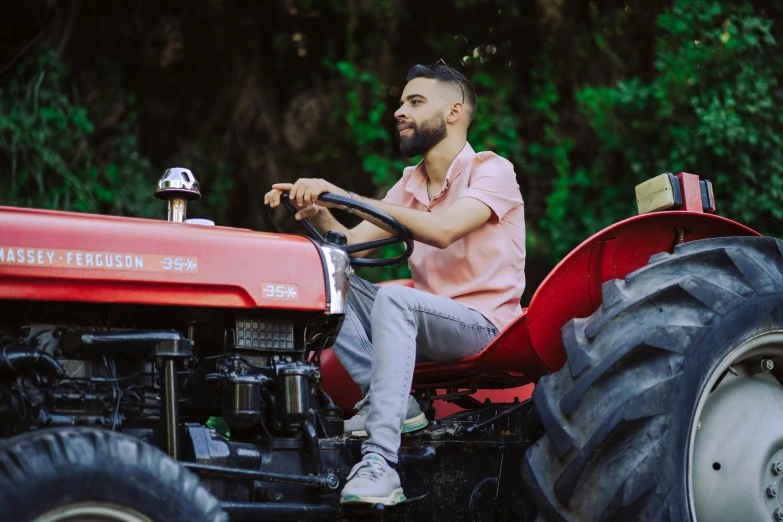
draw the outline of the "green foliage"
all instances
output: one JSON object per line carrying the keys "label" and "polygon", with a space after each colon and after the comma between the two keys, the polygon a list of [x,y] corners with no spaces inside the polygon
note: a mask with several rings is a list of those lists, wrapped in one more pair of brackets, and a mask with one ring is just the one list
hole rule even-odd
{"label": "green foliage", "polygon": [[481,94],[476,114],[469,130],[468,140],[476,151],[490,150],[507,159],[517,164],[522,162],[522,145],[519,133],[519,119],[512,106],[512,101],[519,88],[515,77],[511,75],[495,76],[482,72],[472,76],[470,79]]}
{"label": "green foliage", "polygon": [[[399,157],[392,119],[409,66],[444,59],[471,78],[479,93],[478,112],[467,137],[476,150],[492,150],[514,162],[526,204],[529,256],[542,271],[595,231],[635,213],[633,186],[661,172],[691,171],[713,181],[719,213],[770,234],[781,235],[783,181],[782,60],[779,46],[781,2],[762,8],[726,0],[591,0],[520,2],[513,0],[461,0],[449,3],[312,0],[260,4],[225,0],[196,0],[185,13],[164,3],[142,5],[125,22],[135,30],[106,35],[103,20],[116,14],[111,3],[99,6],[97,15],[78,19],[79,34],[63,48],[38,21],[65,18],[44,4],[26,7],[34,17],[1,23],[10,44],[0,51],[0,201],[4,204],[161,218],[164,206],[149,194],[160,171],[175,164],[195,169],[205,195],[192,212],[228,225],[262,228],[260,199],[272,182],[319,176],[363,194],[381,198],[412,162]],[[373,280],[408,276],[407,266],[362,272]],[[210,20],[209,38],[194,37],[201,20]],[[25,43],[40,32],[41,51]],[[532,287],[544,274],[529,276]],[[50,48],[66,49],[59,58]]]}
{"label": "green foliage", "polygon": [[[618,219],[636,213],[631,191],[633,186],[661,172],[693,172],[713,181],[719,213],[755,227],[767,234],[780,235],[783,231],[780,220],[783,215],[783,113],[776,109],[783,103],[781,51],[772,32],[773,20],[756,12],[750,3],[737,4],[715,0],[704,2],[678,0],[659,16],[653,75],[649,78],[633,77],[619,80],[612,86],[587,86],[575,92],[575,100],[597,136],[601,148],[588,166],[572,169],[563,161],[548,201],[545,229],[553,236],[556,256],[560,256],[579,240]],[[559,144],[568,142],[561,136]]]}
{"label": "green foliage", "polygon": [[395,154],[393,138],[390,129],[389,120],[389,97],[384,87],[384,83],[379,77],[368,70],[359,70],[348,61],[339,61],[334,65],[349,87],[345,93],[345,105],[336,105],[333,117],[345,122],[346,138],[355,148],[357,153],[362,160],[362,169],[369,175],[376,186],[388,190],[399,178],[402,171],[409,163]]}
{"label": "green foliage", "polygon": [[[150,163],[139,151],[136,135],[135,113],[131,109],[116,121],[112,129],[99,129],[94,122],[101,119],[102,114],[90,114],[87,107],[77,102],[71,89],[69,71],[52,51],[44,50],[35,58],[22,63],[14,72],[13,76],[0,84],[0,149],[5,151],[0,164],[6,174],[0,177],[0,202],[5,204],[87,212],[152,216],[156,206],[149,196]],[[127,96],[123,106],[132,107],[132,99]]]}
{"label": "green foliage", "polygon": [[[583,170],[579,170],[576,176],[572,176],[572,167],[569,155],[574,145],[570,139],[560,136],[557,130],[560,118],[556,107],[560,100],[555,83],[552,77],[552,63],[542,57],[532,72],[533,88],[529,103],[530,110],[540,114],[542,130],[540,138],[530,143],[521,162],[524,167],[524,174],[540,175],[550,167],[556,173],[555,188],[547,199],[548,211],[546,216],[542,221],[542,229],[550,236],[539,247],[548,251],[552,250],[548,245],[560,245],[567,244],[569,240],[579,234],[578,225],[567,220],[568,198],[574,196],[581,199],[586,187]],[[558,256],[566,249],[554,247]],[[535,226],[528,233],[537,238]],[[582,200],[576,204],[584,205],[586,201]]]}

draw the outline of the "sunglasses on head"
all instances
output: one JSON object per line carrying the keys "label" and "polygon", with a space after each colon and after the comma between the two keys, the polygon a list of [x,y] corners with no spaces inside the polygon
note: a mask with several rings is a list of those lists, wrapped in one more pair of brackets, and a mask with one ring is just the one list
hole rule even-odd
{"label": "sunglasses on head", "polygon": [[448,66],[442,58],[433,64],[428,67],[431,69],[435,69],[442,66],[449,74],[455,82],[460,88],[462,96],[462,103],[464,106],[464,97],[465,95],[462,83],[455,73],[453,69]]}

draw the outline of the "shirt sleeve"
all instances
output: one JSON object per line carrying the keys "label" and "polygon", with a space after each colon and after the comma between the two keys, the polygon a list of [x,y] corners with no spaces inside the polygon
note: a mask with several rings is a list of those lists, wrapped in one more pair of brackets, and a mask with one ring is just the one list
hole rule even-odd
{"label": "shirt sleeve", "polygon": [[472,175],[467,188],[461,192],[460,197],[469,197],[479,200],[489,207],[498,220],[502,219],[507,212],[524,203],[512,164],[499,156],[482,163]]}

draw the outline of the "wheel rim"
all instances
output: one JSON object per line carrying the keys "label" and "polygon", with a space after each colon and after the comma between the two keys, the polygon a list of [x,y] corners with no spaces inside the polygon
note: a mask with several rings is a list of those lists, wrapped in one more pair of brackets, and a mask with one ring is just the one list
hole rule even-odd
{"label": "wheel rim", "polygon": [[132,509],[115,504],[98,502],[72,504],[56,508],[36,518],[33,522],[154,522],[149,518],[142,514]]}
{"label": "wheel rim", "polygon": [[693,520],[704,522],[715,520],[783,521],[783,423],[783,387],[780,380],[783,375],[783,332],[771,332],[749,340],[730,352],[714,370],[701,393],[689,434],[688,482],[690,507]]}

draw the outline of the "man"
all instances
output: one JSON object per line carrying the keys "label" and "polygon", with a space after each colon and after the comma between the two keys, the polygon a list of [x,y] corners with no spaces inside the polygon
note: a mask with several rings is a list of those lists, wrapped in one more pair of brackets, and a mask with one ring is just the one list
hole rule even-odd
{"label": "man", "polygon": [[361,197],[320,179],[300,179],[293,183],[277,183],[265,197],[265,203],[277,207],[282,191],[290,191],[290,199],[299,210],[296,219],[308,218],[319,231],[336,230],[345,234],[350,244],[388,237],[388,233],[368,220],[349,230],[336,221],[318,196],[326,192],[354,198],[388,213],[408,228],[417,244],[409,261],[415,289],[401,286],[376,286],[354,276],[351,285],[345,322],[333,348],[340,361],[365,394],[357,415],[346,422],[346,432],[369,436],[362,446],[363,459],[351,471],[340,502],[361,502],[391,505],[404,500],[396,467],[401,432],[424,428],[428,422],[410,394],[416,359],[443,361],[476,355],[522,311],[519,303],[524,287],[525,236],[523,202],[511,163],[491,152],[475,153],[466,140],[468,127],[476,111],[477,99],[473,86],[462,74],[444,65],[416,66],[411,69],[395,116],[401,151],[406,157],[424,156],[418,165],[405,169],[401,179],[381,202]]}

